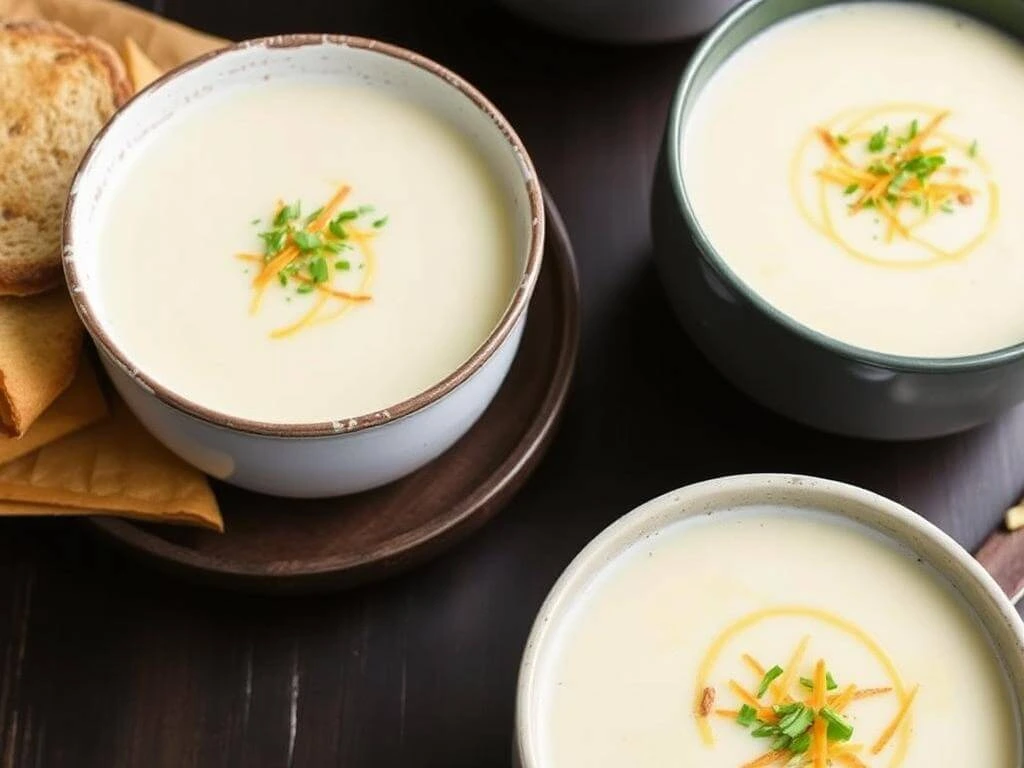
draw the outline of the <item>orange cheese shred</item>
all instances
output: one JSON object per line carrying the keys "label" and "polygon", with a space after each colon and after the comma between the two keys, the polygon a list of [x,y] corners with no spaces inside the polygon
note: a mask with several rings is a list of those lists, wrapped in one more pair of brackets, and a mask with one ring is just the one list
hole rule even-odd
{"label": "orange cheese shred", "polygon": [[781,749],[768,752],[753,760],[744,764],[741,768],[761,768],[775,764],[780,762],[784,762],[788,760],[790,755],[789,750]]}
{"label": "orange cheese shred", "polygon": [[753,657],[749,654],[743,654],[741,658],[754,673],[758,680],[762,680],[766,672],[765,668]]}
{"label": "orange cheese shred", "polygon": [[883,751],[907,716],[919,690],[919,686],[915,686],[903,702],[896,715],[871,749],[872,754],[877,755]]}

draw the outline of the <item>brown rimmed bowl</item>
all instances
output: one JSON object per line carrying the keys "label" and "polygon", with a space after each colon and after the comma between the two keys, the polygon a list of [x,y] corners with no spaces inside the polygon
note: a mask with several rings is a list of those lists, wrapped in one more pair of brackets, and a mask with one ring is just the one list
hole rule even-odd
{"label": "brown rimmed bowl", "polygon": [[[528,154],[508,122],[486,98],[458,75],[419,54],[374,40],[336,35],[291,35],[240,42],[174,69],[134,98],[111,121],[87,152],[73,183],[65,215],[63,264],[73,301],[118,392],[145,426],[172,451],[211,476],[257,492],[296,497],[326,497],[358,492],[386,484],[427,464],[455,443],[481,415],[496,394],[513,361],[522,336],[528,306],[541,268],[545,219],[541,190]],[[466,363],[421,394],[371,414],[338,414],[334,420],[316,423],[274,424],[231,417],[175,392],[135,365],[119,344],[119,330],[108,321],[101,294],[100,211],[119,171],[147,150],[147,138],[173,117],[237,87],[258,88],[267,83],[302,81],[328,78],[382,90],[414,103],[448,123],[481,154],[508,202],[519,278],[509,303],[495,328]]]}

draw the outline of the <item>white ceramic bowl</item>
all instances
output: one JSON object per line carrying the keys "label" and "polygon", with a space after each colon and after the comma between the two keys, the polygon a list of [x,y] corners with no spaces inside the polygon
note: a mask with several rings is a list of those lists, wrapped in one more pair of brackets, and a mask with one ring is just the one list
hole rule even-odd
{"label": "white ceramic bowl", "polygon": [[943,575],[971,606],[988,635],[1006,671],[1019,713],[1024,713],[1024,624],[1008,598],[978,562],[940,529],[899,504],[868,491],[841,483],[809,477],[774,474],[753,474],[711,480],[673,491],[642,505],[604,530],[573,560],[553,588],[542,607],[527,642],[519,678],[516,708],[515,761],[522,768],[558,768],[540,763],[538,733],[538,696],[544,685],[539,675],[568,614],[601,571],[635,542],[680,520],[749,506],[766,504],[797,509],[825,510],[865,525],[908,549]]}
{"label": "white ceramic bowl", "polygon": [[[504,380],[516,353],[525,324],[527,309],[541,266],[544,232],[544,212],[540,187],[526,150],[504,117],[477,90],[449,70],[417,54],[376,41],[343,36],[293,35],[242,42],[182,66],[140,93],[114,117],[89,150],[72,185],[64,222],[64,266],[73,301],[118,391],[146,427],[175,453],[210,475],[258,492],[297,497],[321,497],[357,492],[388,483],[423,466],[455,443],[483,413]],[[328,77],[382,89],[419,104],[450,123],[479,150],[511,203],[520,278],[509,304],[495,329],[468,361],[443,380],[413,398],[368,415],[341,413],[329,422],[284,425],[236,419],[185,398],[138,368],[120,347],[118,329],[109,325],[99,289],[99,211],[115,169],[146,151],[146,136],[177,112],[195,108],[228,88],[313,77]]]}
{"label": "white ceramic bowl", "polygon": [[703,32],[717,22],[732,7],[738,4],[740,0],[613,0],[498,0],[506,8],[536,23],[563,34],[597,41],[619,43],[651,43],[686,38]]}

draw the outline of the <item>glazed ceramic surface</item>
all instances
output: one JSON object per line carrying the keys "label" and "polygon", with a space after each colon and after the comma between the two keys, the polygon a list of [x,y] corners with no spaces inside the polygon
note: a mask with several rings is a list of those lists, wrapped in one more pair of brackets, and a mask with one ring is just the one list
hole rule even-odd
{"label": "glazed ceramic surface", "polygon": [[498,0],[507,8],[537,23],[564,34],[600,41],[624,43],[655,42],[683,38],[704,32],[740,0],[645,0],[639,3],[622,0]]}
{"label": "glazed ceramic surface", "polygon": [[[665,755],[654,749],[662,729],[676,762],[708,747],[709,742],[689,744],[669,723],[692,717],[692,681],[672,679],[677,669],[690,669],[690,653],[700,656],[721,628],[717,621],[753,609],[761,619],[774,612],[761,603],[773,589],[752,586],[734,571],[744,566],[729,557],[730,538],[740,547],[771,530],[791,537],[797,556],[833,573],[822,581],[818,600],[885,635],[883,644],[922,686],[922,721],[914,732],[932,729],[933,739],[910,748],[914,765],[930,765],[935,730],[948,717],[951,676],[928,680],[931,667],[919,661],[919,638],[928,635],[927,626],[970,626],[935,642],[970,647],[970,658],[991,669],[995,686],[985,690],[1001,721],[998,731],[1007,742],[993,746],[990,763],[1017,765],[1024,748],[1019,722],[1024,700],[1024,626],[1009,600],[977,562],[939,529],[896,503],[856,487],[815,478],[783,475],[747,475],[712,480],[671,492],[641,506],[606,529],[570,564],[542,606],[527,644],[520,676],[517,706],[517,759],[525,768],[552,768],[552,722],[561,721],[575,739],[592,726],[564,719],[606,690],[613,698],[599,708],[604,714],[616,710],[623,729],[609,744],[634,743],[638,764],[665,765]],[[878,614],[869,597],[861,594],[857,570],[867,566],[904,585],[903,595],[915,601],[904,609],[909,617],[915,609],[930,615],[908,620],[899,632]],[[769,635],[786,636],[772,652],[789,659],[789,633],[803,634],[799,619],[784,632],[750,631],[761,639],[747,648],[748,634],[736,648],[756,655]],[[732,757],[759,751],[744,733],[723,732],[711,741]],[[570,739],[559,746],[565,764],[589,765],[600,759],[577,758]],[[795,579],[780,591],[790,597],[808,575],[779,571],[775,580]],[[688,606],[683,594],[704,605],[689,616],[666,614],[667,606]],[[835,558],[814,551],[812,539],[822,533],[831,538]],[[898,599],[877,601],[885,617],[904,610]],[[644,698],[624,705],[615,692],[648,691]],[[720,556],[714,559],[693,550],[698,540]],[[872,713],[861,711],[857,727],[869,729]],[[612,619],[597,641],[594,621]],[[593,727],[615,730],[616,724],[595,722],[603,715],[595,713]],[[851,658],[839,664],[850,674],[857,665]],[[573,688],[591,692],[581,699],[573,699]],[[827,601],[842,593],[841,607]],[[709,592],[694,592],[694,584],[703,584]],[[601,739],[594,734],[582,749]],[[961,677],[955,685],[973,687]],[[788,615],[799,609],[786,602]],[[845,646],[835,639],[832,650]]]}
{"label": "glazed ceramic surface", "polygon": [[[750,0],[724,19],[701,46],[684,75],[671,108],[655,182],[652,210],[656,262],[664,285],[679,320],[698,347],[738,388],[768,407],[798,421],[831,432],[878,439],[916,439],[948,434],[982,424],[1024,399],[1024,344],[983,354],[951,358],[919,358],[873,352],[836,341],[788,317],[747,287],[714,249],[697,220],[686,188],[686,169],[681,160],[681,148],[692,107],[714,72],[733,51],[774,23],[798,13],[833,4],[825,0]],[[939,4],[968,14],[1019,37],[1024,37],[1024,6],[1009,0],[990,0],[980,3],[952,0]]]}
{"label": "glazed ceramic surface", "polygon": [[[93,338],[115,386],[145,426],[176,453],[210,475],[259,492],[298,497],[318,497],[354,493],[390,482],[428,463],[460,438],[487,407],[507,374],[522,335],[528,305],[539,272],[544,232],[544,215],[540,189],[527,153],[506,121],[485,98],[453,73],[419,55],[371,40],[326,36],[289,36],[242,43],[183,66],[141,93],[113,120],[92,146],[73,185],[65,220],[65,270],[76,308]],[[97,215],[119,167],[147,150],[147,137],[181,110],[201,108],[204,99],[219,97],[228,89],[311,79],[377,88],[412,102],[453,126],[480,153],[509,204],[516,242],[519,275],[512,298],[496,327],[468,361],[442,381],[410,399],[368,414],[340,413],[328,422],[275,424],[229,417],[166,387],[139,366],[118,345],[118,328],[109,323],[99,288],[100,229]]]}

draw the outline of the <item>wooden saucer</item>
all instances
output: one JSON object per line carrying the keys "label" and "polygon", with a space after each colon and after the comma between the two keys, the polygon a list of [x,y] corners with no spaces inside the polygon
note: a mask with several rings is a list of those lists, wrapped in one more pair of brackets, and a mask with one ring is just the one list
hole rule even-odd
{"label": "wooden saucer", "polygon": [[143,524],[124,519],[97,517],[88,519],[100,532],[155,564],[185,576],[229,587],[267,592],[327,590],[387,576],[432,558],[481,526],[506,504],[535,468],[551,440],[564,405],[574,369],[579,337],[579,293],[576,267],[568,234],[549,196],[545,195],[548,227],[543,266],[531,305],[520,349],[506,381],[488,410],[466,436],[445,454],[421,470],[386,487],[355,496],[309,501],[263,496],[222,484],[214,485],[228,531],[224,535],[197,529]]}

